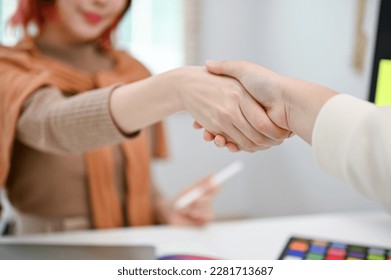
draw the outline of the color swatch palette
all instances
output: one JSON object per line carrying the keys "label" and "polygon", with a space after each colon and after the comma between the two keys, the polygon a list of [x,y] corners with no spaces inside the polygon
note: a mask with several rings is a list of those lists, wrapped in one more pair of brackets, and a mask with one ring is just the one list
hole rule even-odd
{"label": "color swatch palette", "polygon": [[281,260],[391,260],[391,249],[386,249],[377,247],[373,247],[358,245],[353,245],[345,243],[303,238],[295,237],[291,237],[285,247],[279,258]]}

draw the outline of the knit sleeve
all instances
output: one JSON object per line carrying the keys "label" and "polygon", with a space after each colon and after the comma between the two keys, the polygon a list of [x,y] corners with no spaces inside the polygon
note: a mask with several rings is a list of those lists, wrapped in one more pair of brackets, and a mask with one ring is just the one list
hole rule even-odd
{"label": "knit sleeve", "polygon": [[112,86],[105,88],[99,89],[68,97],[54,87],[46,87],[39,90],[28,98],[25,103],[17,125],[17,139],[26,145],[45,152],[57,154],[77,154],[106,145],[117,144],[134,136],[123,134],[116,125],[111,115],[109,108],[110,95],[114,87]]}

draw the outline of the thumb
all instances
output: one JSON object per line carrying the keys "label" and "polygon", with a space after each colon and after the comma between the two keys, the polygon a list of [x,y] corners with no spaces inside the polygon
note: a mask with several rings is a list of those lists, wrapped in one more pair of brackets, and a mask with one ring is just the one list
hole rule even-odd
{"label": "thumb", "polygon": [[205,62],[208,71],[214,74],[230,76],[235,78],[238,79],[240,78],[241,74],[240,68],[242,67],[240,62],[234,61],[215,61],[209,60]]}

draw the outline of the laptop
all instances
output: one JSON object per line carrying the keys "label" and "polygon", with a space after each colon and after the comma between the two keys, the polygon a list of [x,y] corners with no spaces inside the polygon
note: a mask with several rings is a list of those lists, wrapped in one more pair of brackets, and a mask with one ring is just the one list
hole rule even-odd
{"label": "laptop", "polygon": [[145,245],[127,245],[123,246],[111,245],[74,245],[42,244],[33,244],[25,243],[21,244],[11,243],[0,243],[0,259],[3,260],[152,260],[156,258],[155,248],[153,246]]}

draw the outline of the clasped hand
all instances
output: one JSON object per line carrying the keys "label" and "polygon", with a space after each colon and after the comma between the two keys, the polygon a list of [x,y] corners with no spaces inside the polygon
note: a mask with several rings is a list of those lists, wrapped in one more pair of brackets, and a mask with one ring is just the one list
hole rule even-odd
{"label": "clasped hand", "polygon": [[256,64],[245,62],[226,61],[222,62],[213,62],[209,61],[207,64],[207,70],[212,74],[227,78],[235,79],[238,84],[226,91],[226,95],[221,97],[220,103],[221,112],[220,116],[214,124],[213,128],[207,127],[208,121],[195,117],[194,128],[199,129],[204,128],[204,140],[209,141],[214,141],[218,147],[226,147],[233,152],[241,150],[252,152],[259,150],[264,150],[276,145],[281,144],[285,139],[294,134],[289,130],[287,112],[287,108],[285,108],[284,93],[281,81],[281,76]]}

